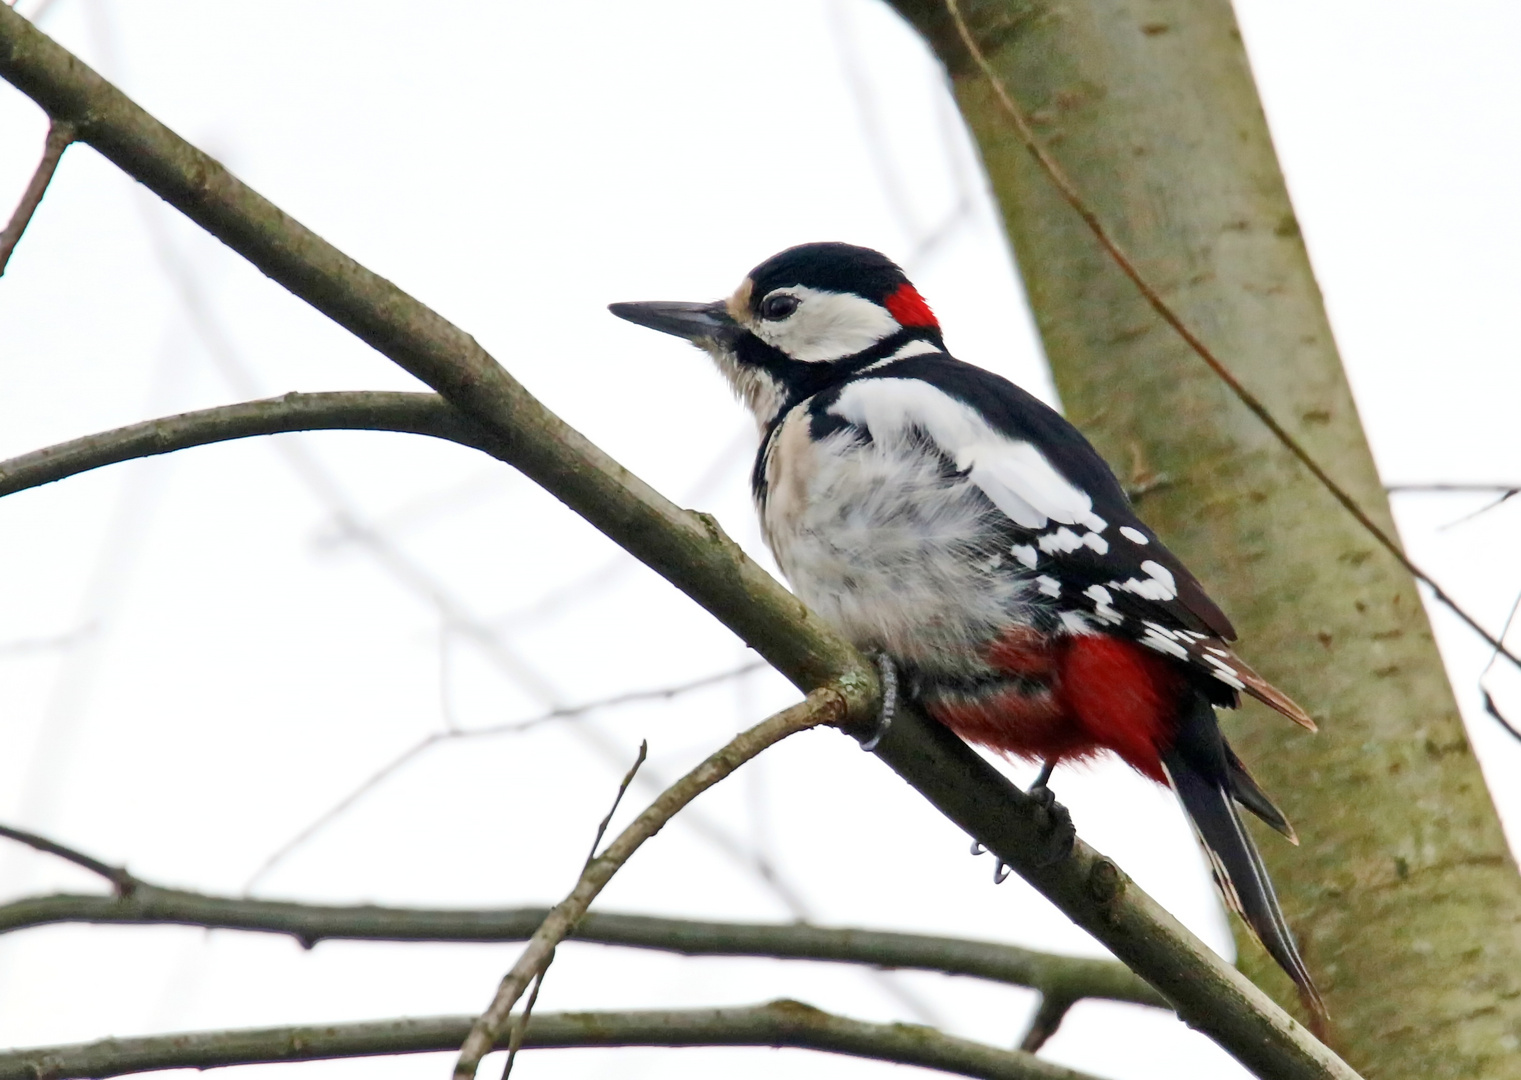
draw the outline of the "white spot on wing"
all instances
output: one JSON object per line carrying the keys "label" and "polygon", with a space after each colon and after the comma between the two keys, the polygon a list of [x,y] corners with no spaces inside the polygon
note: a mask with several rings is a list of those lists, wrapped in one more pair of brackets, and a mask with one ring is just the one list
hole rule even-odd
{"label": "white spot on wing", "polygon": [[1212,666],[1210,673],[1217,679],[1238,690],[1245,690],[1245,685],[1236,674],[1233,668],[1223,661],[1209,654],[1203,654],[1203,658]]}
{"label": "white spot on wing", "polygon": [[1051,554],[1073,551],[1084,545],[1082,539],[1070,529],[1063,526],[1055,531],[1041,536],[1038,541],[1041,550]]}
{"label": "white spot on wing", "polygon": [[1033,546],[1025,544],[1011,546],[1010,552],[1025,566],[1032,569],[1036,567],[1038,560],[1038,556]]}
{"label": "white spot on wing", "polygon": [[1119,531],[1125,538],[1138,545],[1144,546],[1149,543],[1149,538],[1142,532],[1130,526],[1121,526]]}
{"label": "white spot on wing", "polygon": [[1090,634],[1094,632],[1086,616],[1082,612],[1068,610],[1060,612],[1059,618],[1064,628],[1068,633],[1076,635]]}
{"label": "white spot on wing", "polygon": [[1141,644],[1161,653],[1174,656],[1179,659],[1188,659],[1188,653],[1184,646],[1167,636],[1162,636],[1167,632],[1151,623],[1146,623],[1146,631],[1140,640]]}
{"label": "white spot on wing", "polygon": [[1060,584],[1057,580],[1046,575],[1041,575],[1035,578],[1040,592],[1046,595],[1054,598],[1060,596]]}
{"label": "white spot on wing", "polygon": [[1218,680],[1232,687],[1237,690],[1245,690],[1245,683],[1232,673],[1227,671],[1214,670],[1210,673]]}
{"label": "white spot on wing", "polygon": [[1141,563],[1141,569],[1147,573],[1151,578],[1163,584],[1168,591],[1174,596],[1176,595],[1176,583],[1173,575],[1167,568],[1152,560],[1146,560]]}
{"label": "white spot on wing", "polygon": [[1108,605],[1112,603],[1112,596],[1108,590],[1100,585],[1092,585],[1084,591],[1084,595],[1095,601],[1098,604]]}
{"label": "white spot on wing", "polygon": [[1145,579],[1131,578],[1111,583],[1113,587],[1155,601],[1168,601],[1176,598],[1177,593],[1174,577],[1166,568],[1151,560],[1141,563],[1141,567],[1149,576]]}

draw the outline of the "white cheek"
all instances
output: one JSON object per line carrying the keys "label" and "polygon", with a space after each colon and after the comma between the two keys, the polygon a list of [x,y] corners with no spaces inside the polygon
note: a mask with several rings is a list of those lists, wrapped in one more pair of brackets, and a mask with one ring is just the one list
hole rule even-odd
{"label": "white cheek", "polygon": [[802,301],[793,315],[782,321],[758,320],[752,329],[757,336],[795,360],[806,362],[828,362],[859,353],[903,328],[884,307],[853,294],[828,292],[801,286],[786,288],[785,292]]}

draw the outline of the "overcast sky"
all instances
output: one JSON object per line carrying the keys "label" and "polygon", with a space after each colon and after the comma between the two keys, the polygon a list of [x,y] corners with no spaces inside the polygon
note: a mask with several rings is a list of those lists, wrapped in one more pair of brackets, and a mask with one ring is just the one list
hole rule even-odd
{"label": "overcast sky", "polygon": [[[674,777],[743,725],[796,697],[779,677],[755,671],[679,697],[430,748],[270,866],[269,861],[378,770],[433,733],[532,718],[552,707],[734,671],[749,662],[737,639],[522,478],[470,451],[404,436],[334,432],[217,446],[98,472],[0,502],[0,820],[43,831],[160,883],[312,900],[499,905],[550,903],[564,894],[639,740],[651,742],[646,778]],[[305,224],[463,326],[550,406],[673,500],[707,510],[768,567],[745,490],[753,429],[699,353],[606,315],[609,300],[720,297],[762,258],[794,242],[837,238],[879,247],[902,261],[939,314],[952,350],[1054,400],[1004,240],[938,69],[913,36],[874,0],[554,5],[311,0],[53,0],[43,27]],[[1249,0],[1237,6],[1280,156],[1378,463],[1387,482],[1521,481],[1515,317],[1521,243],[1521,9],[1512,3]],[[415,384],[80,147],[72,150],[0,286],[0,458],[152,415],[296,389],[415,388]],[[825,731],[796,738],[699,801],[692,820],[648,844],[598,903],[607,910],[863,925],[968,935],[1087,955],[1098,948],[1016,878],[994,888],[991,861],[850,740]],[[33,1044],[153,1031],[479,1010],[517,947],[297,945],[283,940],[193,930],[59,927],[0,937],[0,1044]],[[966,1036],[1006,1045],[1022,1030],[1033,996],[966,980],[754,961],[695,960],[568,945],[547,977],[539,1009],[750,1003],[785,995],[863,1019],[927,1019]],[[1081,832],[1207,941],[1229,955],[1229,933],[1172,796],[1111,764],[1056,779]],[[1459,525],[1484,496],[1399,495],[1395,505],[1405,544],[1473,613],[1498,629],[1521,590],[1521,498]],[[1152,1012],[1084,1003],[1044,1054],[1122,1080],[1244,1076],[1203,1038]],[[528,1053],[520,1077],[771,1075],[883,1077],[888,1067],[797,1052],[692,1050]],[[1485,646],[1438,610],[1434,625],[1472,735],[1513,837],[1521,823],[1521,746],[1481,712]],[[33,169],[46,124],[29,100],[0,84],[0,204],[9,204]],[[0,894],[97,885],[56,860],[0,849]],[[283,1074],[443,1076],[443,1057],[279,1067]],[[1521,718],[1521,679],[1497,666],[1489,681],[1501,706]],[[621,821],[653,794],[636,786]]]}

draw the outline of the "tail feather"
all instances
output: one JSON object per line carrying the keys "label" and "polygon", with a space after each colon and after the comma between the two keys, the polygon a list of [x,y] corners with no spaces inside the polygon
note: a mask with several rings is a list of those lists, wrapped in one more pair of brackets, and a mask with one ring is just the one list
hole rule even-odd
{"label": "tail feather", "polygon": [[1163,754],[1164,767],[1210,861],[1217,886],[1227,906],[1239,915],[1272,957],[1294,981],[1308,1010],[1323,1020],[1326,1008],[1304,963],[1282,913],[1266,868],[1237,811],[1237,800],[1273,825],[1287,827],[1287,821],[1251,778],[1219,733],[1212,707],[1200,694],[1186,709],[1177,742]]}
{"label": "tail feather", "polygon": [[1222,740],[1225,753],[1230,792],[1237,802],[1297,846],[1299,841],[1294,829],[1286,817],[1261,788],[1229,745]]}

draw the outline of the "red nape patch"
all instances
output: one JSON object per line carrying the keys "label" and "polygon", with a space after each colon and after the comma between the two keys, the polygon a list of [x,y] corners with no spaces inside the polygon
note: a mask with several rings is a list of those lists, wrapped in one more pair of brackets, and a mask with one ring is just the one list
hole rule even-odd
{"label": "red nape patch", "polygon": [[906,282],[885,299],[885,307],[900,325],[906,327],[928,327],[939,330],[938,322],[928,304],[910,283]]}
{"label": "red nape patch", "polygon": [[1141,773],[1160,783],[1166,783],[1159,750],[1173,739],[1183,679],[1165,658],[1127,640],[1098,635],[1072,636],[1061,662],[1061,694],[1075,720],[1095,743],[1110,748]]}

